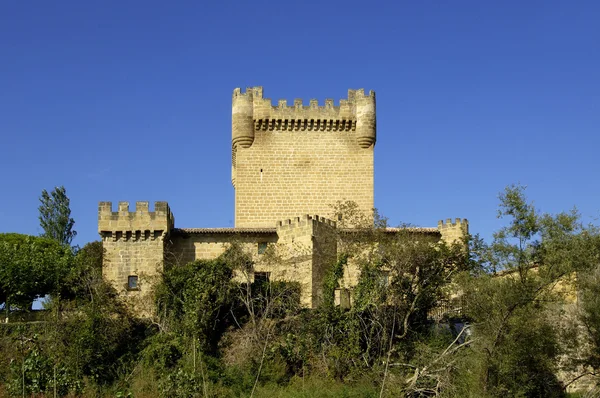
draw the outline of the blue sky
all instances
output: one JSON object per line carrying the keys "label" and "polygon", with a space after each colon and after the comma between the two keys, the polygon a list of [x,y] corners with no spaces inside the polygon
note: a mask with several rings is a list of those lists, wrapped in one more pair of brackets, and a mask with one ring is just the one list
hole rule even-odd
{"label": "blue sky", "polygon": [[469,218],[471,230],[487,237],[503,223],[495,218],[499,192],[511,182],[528,185],[527,194],[542,211],[556,212],[577,206],[587,222],[600,216],[599,156],[600,91],[600,3],[592,1],[523,1],[255,2],[76,1],[44,2],[3,1],[0,5],[0,232],[40,233],[37,208],[41,190],[64,184],[70,197],[78,245],[97,239],[97,201],[168,200],[180,227],[232,227],[234,194],[230,181],[231,95],[234,87],[263,86],[267,98],[276,99],[308,99],[346,98],[348,88],[363,88],[377,92],[378,139],[375,151],[375,206],[395,224],[403,222],[434,227],[440,218]]}

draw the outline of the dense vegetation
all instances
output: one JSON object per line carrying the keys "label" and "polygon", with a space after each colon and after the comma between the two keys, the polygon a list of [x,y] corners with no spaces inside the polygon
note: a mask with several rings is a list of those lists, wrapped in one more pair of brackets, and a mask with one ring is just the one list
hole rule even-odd
{"label": "dense vegetation", "polygon": [[[102,243],[92,242],[80,249],[68,247],[72,235],[61,233],[59,239],[0,233],[0,303],[10,321],[0,326],[0,396],[235,397],[240,396],[345,397],[561,397],[569,383],[590,377],[590,387],[595,388],[594,374],[600,367],[600,235],[595,227],[582,225],[575,211],[553,215],[538,213],[526,199],[521,187],[509,187],[501,194],[499,216],[508,220],[488,245],[475,236],[452,245],[435,242],[422,233],[385,233],[386,221],[377,216],[374,224],[347,202],[336,207],[342,222],[363,227],[360,232],[344,234],[337,262],[330,267],[324,281],[324,302],[312,311],[299,307],[299,285],[283,282],[251,281],[252,261],[240,246],[234,245],[219,259],[168,266],[151,299],[158,310],[151,319],[135,319],[101,277]],[[361,271],[349,310],[335,305],[334,295],[349,264],[357,264]],[[38,321],[24,321],[34,298],[48,295],[46,310]],[[279,261],[275,250],[268,249],[270,261]],[[70,231],[73,221],[63,215],[62,220]]]}

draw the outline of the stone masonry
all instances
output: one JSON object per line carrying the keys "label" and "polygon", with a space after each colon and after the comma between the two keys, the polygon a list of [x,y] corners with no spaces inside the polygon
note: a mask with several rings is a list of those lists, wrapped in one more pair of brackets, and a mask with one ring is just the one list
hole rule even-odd
{"label": "stone masonry", "polygon": [[374,162],[373,152],[376,138],[375,92],[365,95],[364,90],[349,90],[348,97],[335,106],[333,100],[326,100],[324,108],[319,106],[317,100],[311,100],[309,106],[304,106],[301,100],[295,100],[293,106],[287,106],[286,100],[280,100],[277,106],[272,106],[270,99],[264,99],[262,87],[253,87],[242,93],[238,88],[234,91],[232,109],[232,180],[235,190],[235,227],[271,227],[279,220],[296,217],[301,214],[329,214],[333,203],[342,200],[355,201],[364,212],[371,212],[374,206],[373,166]]}
{"label": "stone masonry", "polygon": [[[289,107],[284,99],[274,106],[263,95],[263,87],[252,87],[242,93],[240,89],[234,89],[232,103],[232,181],[235,191],[235,228],[175,228],[175,221],[167,202],[156,202],[151,212],[148,202],[137,202],[135,211],[130,211],[128,202],[119,202],[118,211],[113,212],[111,202],[99,202],[98,229],[104,246],[103,275],[123,297],[143,302],[152,290],[152,284],[165,268],[201,259],[210,259],[221,255],[232,242],[240,243],[254,258],[254,274],[267,275],[270,280],[299,282],[301,287],[301,304],[312,309],[322,301],[322,284],[327,268],[336,261],[337,245],[336,223],[322,216],[334,213],[331,206],[340,201],[354,201],[365,214],[371,214],[374,204],[374,182],[373,156],[376,137],[375,92],[365,94],[364,90],[348,90],[348,99],[342,99],[336,107],[333,100],[327,99],[324,106],[319,106],[317,100],[311,100],[307,107],[298,99]],[[450,219],[438,222],[438,228],[414,228],[414,233],[424,233],[451,243],[468,233],[468,221],[456,219],[454,223]],[[359,269],[349,269],[342,282],[347,297],[342,300],[342,292],[335,292],[340,302],[350,302],[350,293],[358,278]],[[276,247],[284,260],[277,264],[261,261],[266,246]],[[147,315],[153,309],[133,304],[140,315]],[[390,228],[388,233],[395,233],[396,229]]]}
{"label": "stone masonry", "polygon": [[[98,216],[98,230],[101,236],[105,252],[103,262],[103,276],[108,281],[120,292],[125,296],[134,297],[142,296],[150,292],[149,286],[151,282],[163,269],[165,239],[170,233],[174,226],[174,218],[166,202],[156,202],[154,211],[150,213],[148,202],[137,202],[135,211],[130,213],[129,202],[119,202],[118,211],[112,212],[112,202],[100,202]],[[129,277],[137,277],[136,287],[129,288]]]}

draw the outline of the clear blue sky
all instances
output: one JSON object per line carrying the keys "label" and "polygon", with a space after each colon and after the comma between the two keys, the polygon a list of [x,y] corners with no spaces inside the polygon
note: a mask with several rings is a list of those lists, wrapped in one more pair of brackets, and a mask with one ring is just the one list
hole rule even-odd
{"label": "clear blue sky", "polygon": [[441,218],[469,218],[472,231],[487,237],[502,223],[496,219],[497,195],[507,184],[519,182],[528,186],[528,195],[542,211],[556,212],[577,206],[588,222],[600,215],[600,156],[600,1],[482,1],[297,2],[196,1],[161,2],[147,1],[4,1],[0,3],[0,232],[40,233],[37,208],[41,190],[64,184],[70,197],[78,245],[97,239],[97,201],[168,200],[180,227],[232,227],[234,195],[230,181],[231,97],[233,88],[262,85],[268,98],[308,99],[346,98],[348,88],[363,88],[377,92],[378,138],[375,153],[375,204],[395,224],[402,222],[434,227]]}

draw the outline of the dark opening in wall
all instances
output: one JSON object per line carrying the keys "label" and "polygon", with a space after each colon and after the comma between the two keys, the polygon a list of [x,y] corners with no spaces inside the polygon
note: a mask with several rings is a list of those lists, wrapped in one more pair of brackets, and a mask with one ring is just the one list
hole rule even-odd
{"label": "dark opening in wall", "polygon": [[258,245],[258,254],[264,254],[267,248],[267,242],[259,242]]}
{"label": "dark opening in wall", "polygon": [[268,283],[270,280],[270,272],[254,272],[254,283],[260,283],[258,284],[264,283]]}
{"label": "dark opening in wall", "polygon": [[133,276],[128,276],[128,281],[127,286],[128,290],[139,290],[138,281],[138,276],[135,276],[131,275]]}

